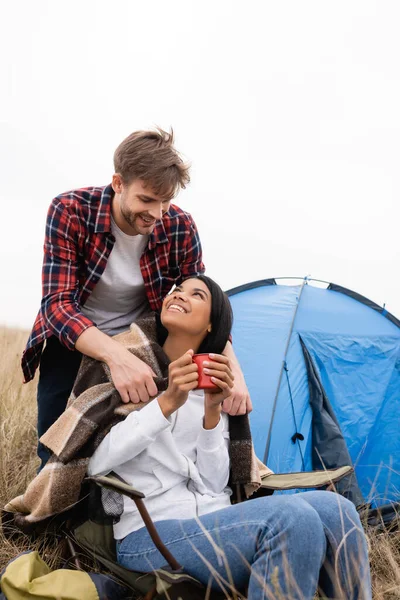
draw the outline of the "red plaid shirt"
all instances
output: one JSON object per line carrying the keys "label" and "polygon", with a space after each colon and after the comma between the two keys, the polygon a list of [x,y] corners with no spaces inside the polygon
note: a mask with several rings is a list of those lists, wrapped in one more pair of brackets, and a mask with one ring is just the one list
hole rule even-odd
{"label": "red plaid shirt", "polygon": [[[103,273],[115,241],[111,231],[111,204],[113,193],[111,186],[74,190],[60,195],[51,202],[47,217],[42,275],[42,303],[21,361],[25,382],[32,379],[39,364],[44,341],[51,335],[56,335],[67,348],[74,350],[76,341],[83,331],[95,324],[80,311]],[[174,205],[170,205],[170,209],[158,223],[149,238],[148,245],[139,261],[149,304],[152,310],[159,311],[164,297],[175,283],[180,283],[184,278],[204,272],[201,244],[196,226],[190,215]]]}

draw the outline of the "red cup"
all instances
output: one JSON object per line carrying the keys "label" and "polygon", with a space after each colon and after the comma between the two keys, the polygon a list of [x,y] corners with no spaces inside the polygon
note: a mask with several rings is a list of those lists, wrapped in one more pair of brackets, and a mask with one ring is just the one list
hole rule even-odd
{"label": "red cup", "polygon": [[215,383],[213,383],[210,376],[204,373],[203,369],[203,365],[204,361],[211,361],[209,354],[196,354],[192,356],[192,360],[198,367],[198,374],[199,376],[197,389],[201,389],[216,392],[221,390]]}

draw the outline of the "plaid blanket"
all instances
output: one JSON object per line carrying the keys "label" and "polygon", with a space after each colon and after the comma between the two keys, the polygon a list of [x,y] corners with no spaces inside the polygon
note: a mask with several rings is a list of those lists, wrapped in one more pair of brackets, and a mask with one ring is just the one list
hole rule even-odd
{"label": "plaid blanket", "polygon": [[[108,365],[84,356],[65,412],[40,439],[51,451],[52,455],[46,465],[28,486],[24,494],[13,499],[3,509],[12,514],[15,525],[23,530],[30,529],[29,525],[42,522],[73,507],[81,497],[81,491],[90,458],[111,427],[123,419],[132,411],[140,409],[146,404],[123,403],[112,382]],[[255,457],[252,443],[248,416],[230,417],[230,451],[231,467],[230,486],[244,486],[245,493],[248,498],[261,485],[261,477],[272,472]],[[155,316],[150,315],[133,323],[128,331],[114,336],[121,344],[151,367],[156,375],[155,381],[159,393],[166,390],[169,360],[157,342]]]}

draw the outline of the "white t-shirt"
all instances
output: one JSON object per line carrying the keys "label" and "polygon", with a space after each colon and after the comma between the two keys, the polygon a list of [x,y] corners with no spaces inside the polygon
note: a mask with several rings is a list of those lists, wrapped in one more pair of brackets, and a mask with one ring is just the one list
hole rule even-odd
{"label": "white t-shirt", "polygon": [[114,335],[128,329],[131,323],[139,317],[150,310],[145,290],[144,283],[140,268],[140,258],[147,245],[149,236],[141,235],[130,236],[124,233],[111,216],[111,230],[116,239],[104,272],[82,309],[83,314],[92,320],[100,330],[109,335]]}

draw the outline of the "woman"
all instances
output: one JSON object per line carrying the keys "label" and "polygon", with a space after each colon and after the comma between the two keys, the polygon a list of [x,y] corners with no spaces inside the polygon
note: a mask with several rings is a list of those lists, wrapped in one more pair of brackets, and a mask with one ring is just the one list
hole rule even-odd
{"label": "woman", "polygon": [[[164,543],[188,573],[207,585],[211,575],[213,589],[228,589],[230,581],[239,590],[248,586],[248,599],[278,598],[312,599],[319,581],[326,596],[353,599],[371,599],[369,570],[365,537],[355,508],[349,501],[336,494],[321,491],[259,498],[234,505],[230,505],[229,472],[229,420],[220,408],[233,383],[229,361],[221,354],[231,331],[232,313],[229,300],[216,283],[206,276],[186,280],[164,299],[161,315],[162,325],[166,333],[163,349],[170,360],[168,389],[153,401],[112,428],[91,459],[88,470],[91,475],[104,474],[112,470],[145,494],[147,508]],[[132,501],[124,497],[124,511],[119,522],[114,527],[119,563],[132,570],[147,571],[164,566],[165,560],[154,546]],[[206,370],[220,390],[212,394],[197,390],[198,370],[192,359],[193,353],[212,353]]]}

